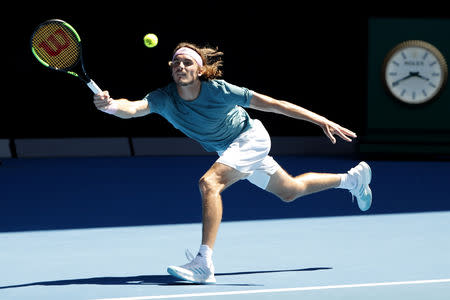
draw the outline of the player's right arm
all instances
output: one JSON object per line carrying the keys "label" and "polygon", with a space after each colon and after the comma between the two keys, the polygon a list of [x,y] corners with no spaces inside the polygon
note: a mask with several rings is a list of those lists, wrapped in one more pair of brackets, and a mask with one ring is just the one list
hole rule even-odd
{"label": "player's right arm", "polygon": [[94,104],[98,110],[125,119],[144,116],[150,113],[150,104],[145,100],[130,101],[130,100],[122,98],[123,99],[112,99],[109,95],[108,91],[103,91],[103,92],[94,96]]}

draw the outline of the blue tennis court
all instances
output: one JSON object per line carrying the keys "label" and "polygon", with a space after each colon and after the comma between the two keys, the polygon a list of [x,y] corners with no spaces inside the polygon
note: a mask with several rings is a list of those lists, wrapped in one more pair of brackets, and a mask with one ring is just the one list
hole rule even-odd
{"label": "blue tennis court", "polygon": [[165,266],[176,263],[184,263],[183,246],[196,250],[200,224],[172,225],[13,233],[2,234],[2,265],[7,272],[3,273],[1,291],[2,299],[158,299],[221,296],[225,299],[264,299],[274,297],[281,299],[307,299],[344,298],[393,299],[397,298],[420,299],[446,299],[450,291],[449,259],[450,247],[448,232],[450,216],[449,212],[414,214],[317,218],[280,220],[229,222],[223,224],[215,256],[218,285],[204,286],[180,282],[165,273]]}
{"label": "blue tennis court", "polygon": [[[214,252],[217,285],[197,285],[180,281],[166,273],[167,266],[185,264],[184,250],[197,251],[200,242],[201,226],[201,206],[196,184],[198,179],[214,158],[207,156],[194,157],[171,157],[12,159],[4,161],[0,169],[2,209],[0,241],[1,247],[0,300],[31,299],[99,299],[122,300],[214,298],[225,299],[434,299],[447,299],[450,292],[450,205],[448,199],[450,162],[370,161],[374,174],[372,188],[374,192],[374,206],[366,213],[361,213],[352,202],[350,194],[336,190],[324,192],[287,204],[243,181],[223,193],[224,218]],[[338,171],[355,162],[344,159],[329,159],[309,157],[281,156],[276,159],[291,173],[321,170]]]}

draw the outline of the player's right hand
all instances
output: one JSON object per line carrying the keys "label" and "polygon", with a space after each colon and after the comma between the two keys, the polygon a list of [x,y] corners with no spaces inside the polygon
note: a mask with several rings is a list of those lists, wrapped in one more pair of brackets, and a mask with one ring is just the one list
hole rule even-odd
{"label": "player's right hand", "polygon": [[108,106],[112,103],[113,99],[110,97],[109,92],[105,90],[98,94],[94,95],[94,104],[96,107],[98,109],[102,111],[103,111],[108,108]]}

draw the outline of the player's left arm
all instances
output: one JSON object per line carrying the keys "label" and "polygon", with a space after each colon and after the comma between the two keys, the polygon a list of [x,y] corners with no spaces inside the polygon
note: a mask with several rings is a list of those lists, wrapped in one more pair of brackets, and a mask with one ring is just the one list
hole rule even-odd
{"label": "player's left arm", "polygon": [[353,132],[315,113],[304,108],[289,102],[288,101],[278,100],[268,96],[254,92],[250,102],[249,108],[267,112],[270,112],[280,114],[293,118],[307,121],[316,124],[322,128],[326,136],[330,139],[333,144],[336,143],[335,134],[347,142],[351,142],[352,138],[356,138],[356,134]]}

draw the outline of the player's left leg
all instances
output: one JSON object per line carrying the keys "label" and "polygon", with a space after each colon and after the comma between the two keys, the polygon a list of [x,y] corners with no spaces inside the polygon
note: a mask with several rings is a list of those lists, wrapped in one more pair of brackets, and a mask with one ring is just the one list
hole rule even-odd
{"label": "player's left leg", "polygon": [[271,176],[268,184],[266,190],[276,195],[285,202],[290,202],[300,197],[329,189],[338,187],[342,178],[337,174],[313,173],[307,173],[294,177],[289,174],[283,169],[280,167],[276,173]]}
{"label": "player's left leg", "polygon": [[351,169],[345,174],[308,173],[294,177],[290,175],[280,167],[275,173],[271,175],[267,185],[264,189],[276,195],[284,201],[289,202],[293,201],[298,198],[304,196],[333,188],[340,188],[349,190],[352,195],[357,198],[358,206],[363,212],[370,208],[372,201],[372,193],[369,186],[372,175],[370,166],[366,162],[361,162],[355,167]]}

